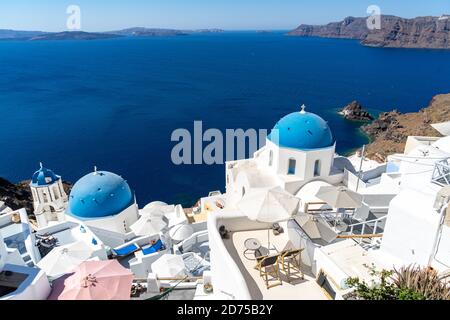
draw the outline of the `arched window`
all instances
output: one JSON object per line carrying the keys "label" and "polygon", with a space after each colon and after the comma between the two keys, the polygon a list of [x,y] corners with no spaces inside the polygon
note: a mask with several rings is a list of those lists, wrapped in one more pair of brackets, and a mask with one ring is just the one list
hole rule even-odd
{"label": "arched window", "polygon": [[269,166],[272,166],[273,164],[273,152],[274,151],[270,150],[269,155]]}
{"label": "arched window", "polygon": [[296,160],[291,158],[290,160],[289,158],[288,167],[288,175],[295,175],[296,169]]}
{"label": "arched window", "polygon": [[320,176],[320,172],[321,166],[320,160],[316,160],[314,166],[314,176]]}

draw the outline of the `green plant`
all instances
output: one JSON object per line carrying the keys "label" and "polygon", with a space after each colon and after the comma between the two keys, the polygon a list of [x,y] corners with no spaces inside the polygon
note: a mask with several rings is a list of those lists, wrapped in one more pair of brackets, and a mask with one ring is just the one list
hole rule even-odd
{"label": "green plant", "polygon": [[357,278],[349,278],[346,283],[350,288],[354,288],[354,296],[361,299],[372,300],[450,300],[450,289],[449,282],[445,280],[450,276],[439,276],[436,270],[429,268],[420,268],[419,266],[412,265],[398,269],[377,271],[372,267],[368,267],[370,270],[370,274],[374,279],[371,284]]}
{"label": "green plant", "polygon": [[377,271],[373,268],[371,268],[370,273],[372,276],[378,279],[378,281],[374,281],[370,284],[363,280],[362,281],[358,278],[351,278],[347,279],[347,285],[351,288],[355,288],[354,294],[360,299],[371,300],[395,300],[397,296],[397,288],[390,280],[393,271],[381,270],[383,271]]}
{"label": "green plant", "polygon": [[411,265],[397,269],[394,268],[394,273],[392,279],[393,283],[399,288],[404,290],[408,289],[412,292],[414,292],[428,300],[450,300],[450,283],[446,280],[450,275],[440,276],[437,271],[430,267],[424,268],[415,265]]}

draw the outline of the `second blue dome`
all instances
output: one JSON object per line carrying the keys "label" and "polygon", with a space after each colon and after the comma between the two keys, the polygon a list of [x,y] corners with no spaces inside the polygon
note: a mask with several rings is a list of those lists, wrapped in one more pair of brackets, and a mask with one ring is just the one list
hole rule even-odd
{"label": "second blue dome", "polygon": [[128,184],[123,178],[116,174],[105,171],[98,171],[86,175],[76,182],[70,193],[69,202],[69,210],[71,214],[80,218],[96,218],[112,216],[120,213],[134,203],[134,196]]}

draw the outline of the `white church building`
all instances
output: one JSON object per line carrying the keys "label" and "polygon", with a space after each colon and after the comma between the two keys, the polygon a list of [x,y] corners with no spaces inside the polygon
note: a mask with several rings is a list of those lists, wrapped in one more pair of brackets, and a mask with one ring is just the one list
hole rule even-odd
{"label": "white church building", "polygon": [[44,168],[41,163],[41,168],[34,173],[30,185],[32,192],[34,208],[38,230],[44,230],[49,227],[68,221],[79,223],[89,228],[103,242],[107,245],[114,246],[122,244],[135,236],[129,227],[139,219],[139,212],[134,193],[124,179],[115,173],[104,171],[98,171],[95,167],[94,171],[81,177],[73,186],[68,197],[64,191],[61,176],[55,174],[52,170]]}
{"label": "white church building", "polygon": [[50,224],[65,220],[65,208],[68,199],[63,186],[61,176],[56,175],[53,171],[43,167],[42,162],[40,165],[40,169],[33,174],[30,184],[30,188],[32,193],[33,199],[34,212],[39,228],[47,227]]}
{"label": "white church building", "polygon": [[[301,111],[290,113],[278,121],[266,139],[266,145],[257,151],[251,159],[226,162],[226,184],[227,204],[232,206],[240,200],[250,188],[257,188],[278,186],[295,195],[306,183],[316,180],[336,184],[343,180],[344,158],[335,155],[335,140],[327,122],[317,115],[306,111],[303,105]],[[353,171],[352,165],[348,162],[347,167]]]}
{"label": "white church building", "polygon": [[107,231],[125,234],[131,231],[129,227],[138,220],[139,216],[138,212],[138,208],[134,194],[125,180],[117,174],[105,171],[99,171],[95,171],[84,176],[75,183],[70,193],[66,214],[82,221],[88,226],[97,229],[102,229]]}

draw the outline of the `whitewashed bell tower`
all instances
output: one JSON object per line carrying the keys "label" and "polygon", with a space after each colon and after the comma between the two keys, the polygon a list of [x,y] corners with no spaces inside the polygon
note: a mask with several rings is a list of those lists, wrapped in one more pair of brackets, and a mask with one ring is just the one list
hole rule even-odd
{"label": "whitewashed bell tower", "polygon": [[38,228],[43,228],[52,223],[60,222],[65,220],[65,209],[67,206],[68,197],[64,190],[61,177],[54,174],[52,170],[47,169],[43,167],[42,162],[40,165],[40,169],[34,173],[30,185],[32,193],[33,199],[34,213],[36,217]]}

